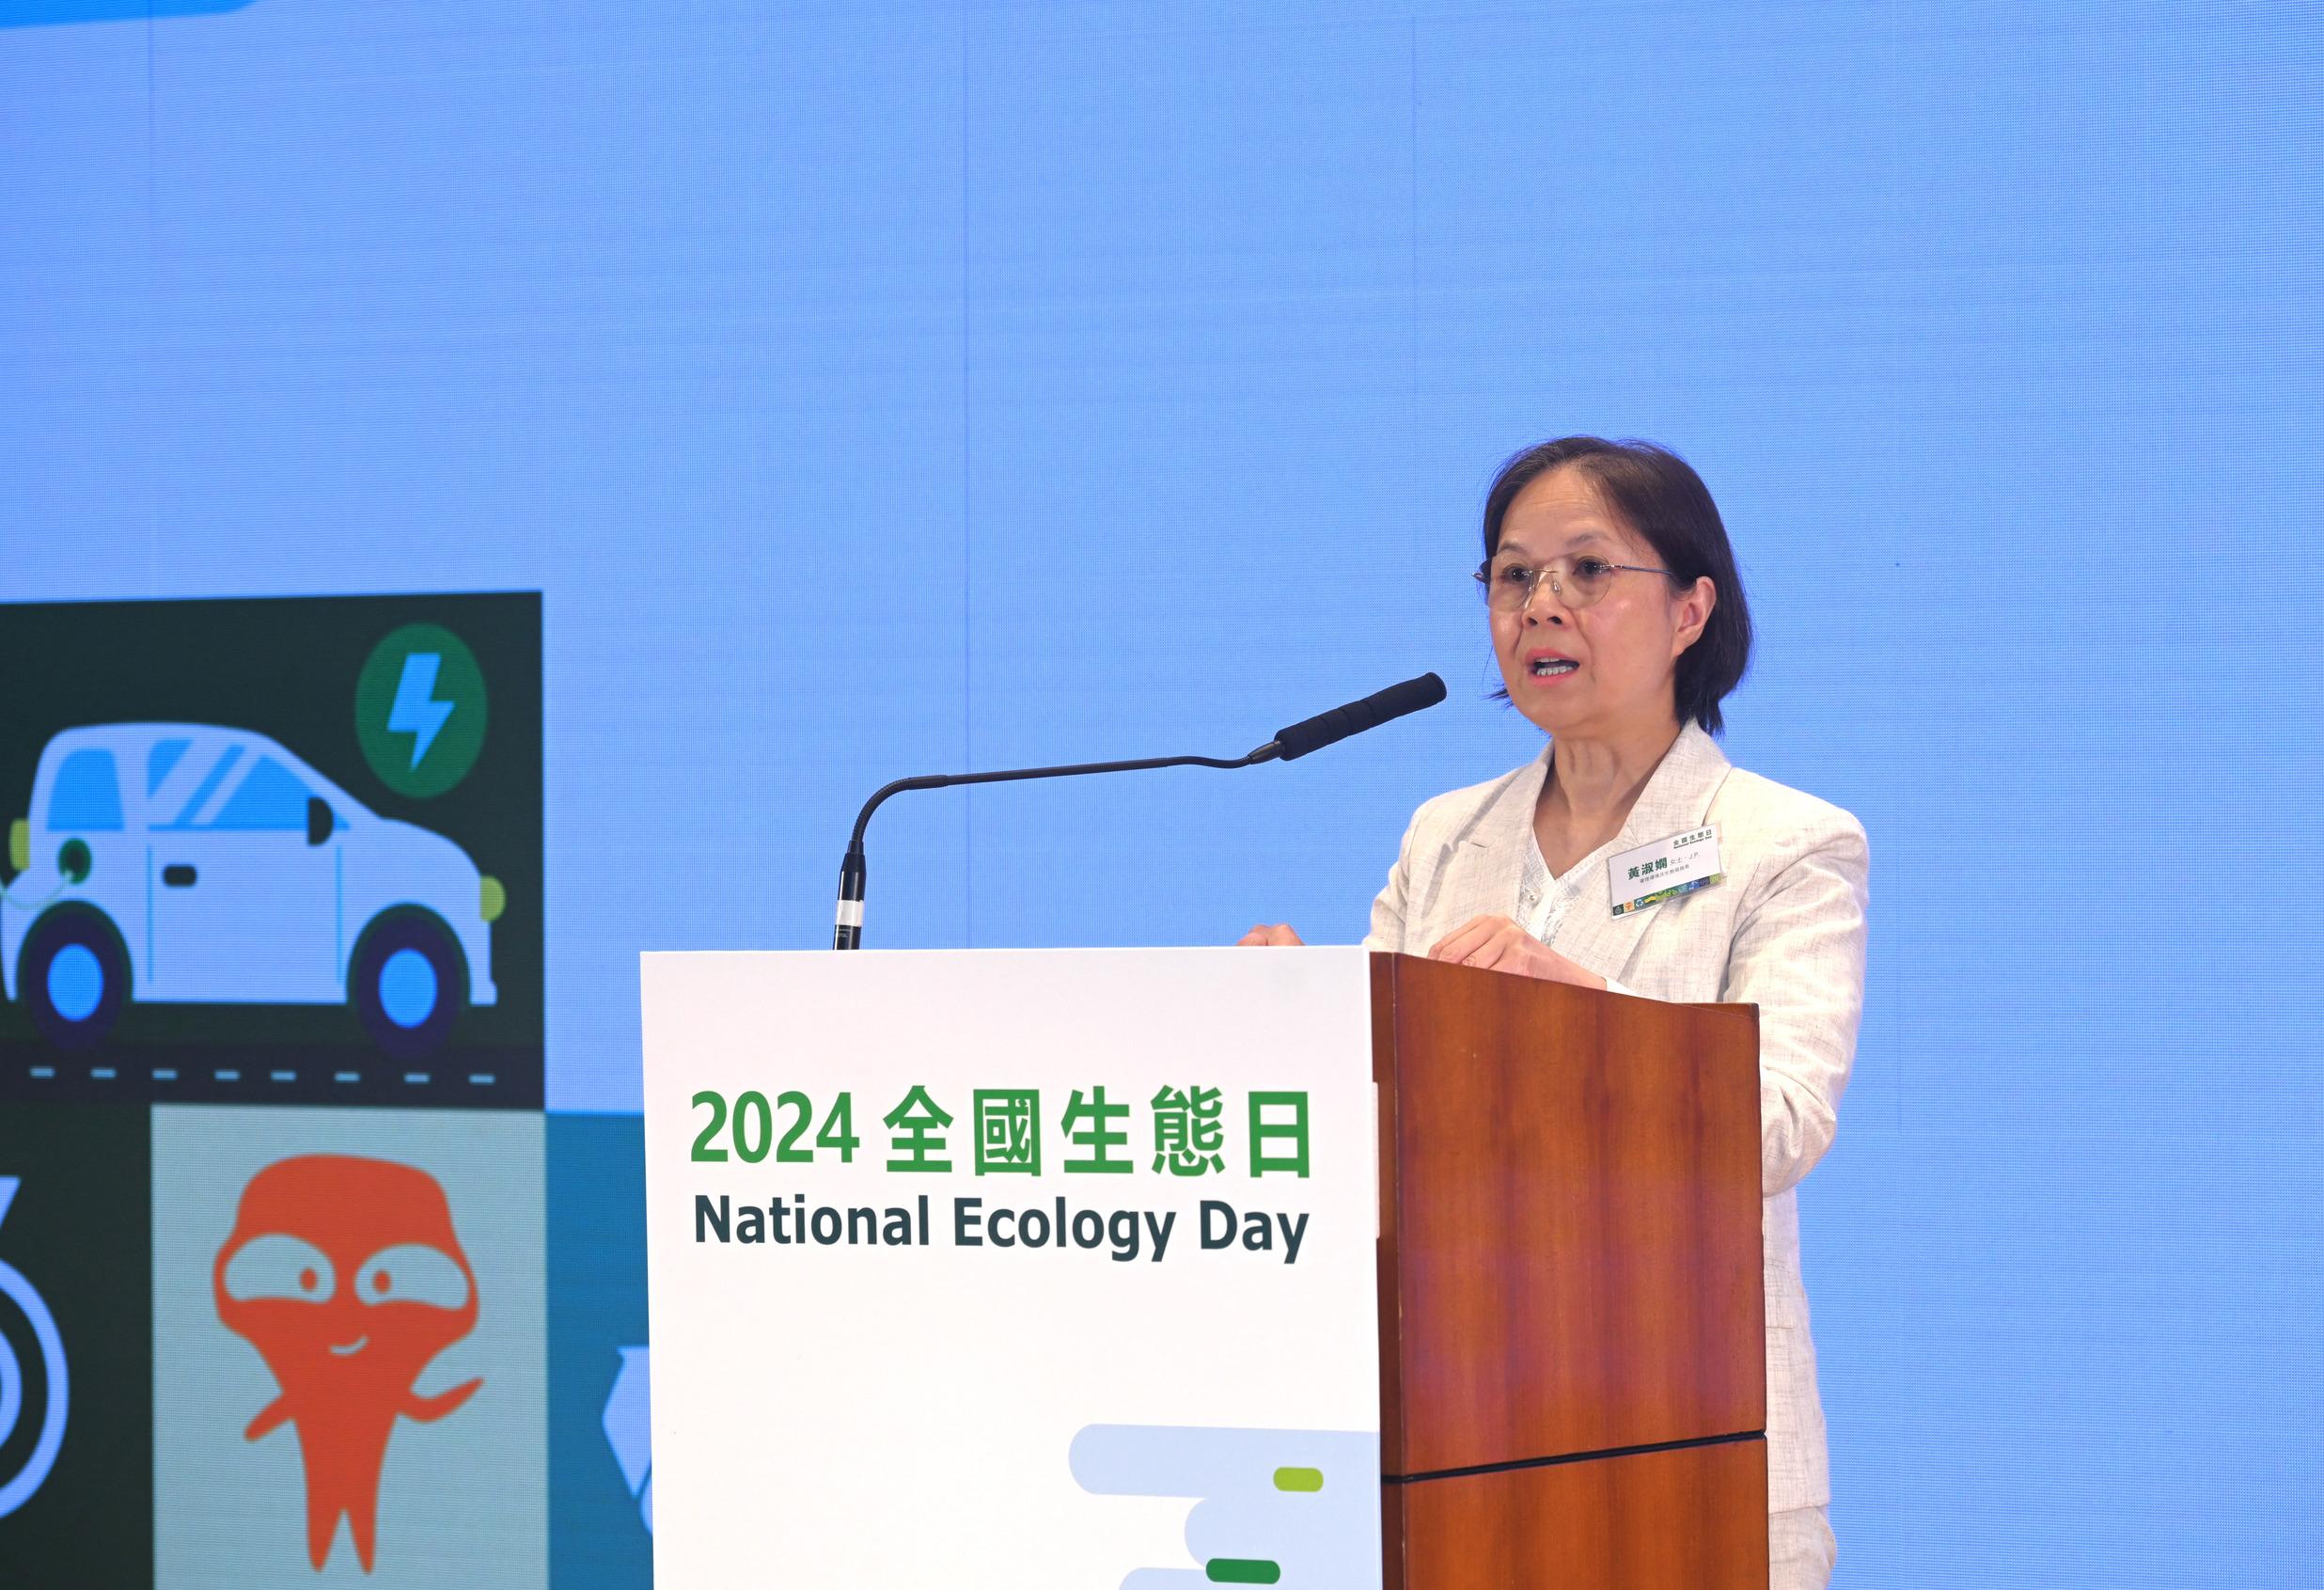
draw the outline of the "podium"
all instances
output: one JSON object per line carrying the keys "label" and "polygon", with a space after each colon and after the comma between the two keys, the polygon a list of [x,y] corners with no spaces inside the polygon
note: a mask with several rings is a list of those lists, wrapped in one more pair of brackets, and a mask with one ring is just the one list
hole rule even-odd
{"label": "podium", "polygon": [[1353,949],[648,954],[644,973],[656,1575],[697,1590],[734,1584],[1180,1587],[1222,1582],[1417,1590],[1760,1590],[1767,1569],[1755,1011],[1665,1004]]}
{"label": "podium", "polygon": [[1370,968],[1380,1140],[1379,1283],[1385,1583],[1389,1590],[1470,1590],[1536,1584],[1628,1590],[1765,1590],[1767,1556],[1756,1009],[1667,1004],[1383,953]]}

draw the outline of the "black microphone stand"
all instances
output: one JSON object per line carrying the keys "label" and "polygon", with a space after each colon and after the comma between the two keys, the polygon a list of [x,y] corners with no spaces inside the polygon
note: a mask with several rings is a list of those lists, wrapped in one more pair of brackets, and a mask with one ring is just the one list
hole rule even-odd
{"label": "black microphone stand", "polygon": [[986,783],[1185,766],[1234,770],[1278,759],[1282,754],[1280,741],[1271,741],[1240,758],[1232,760],[1188,755],[961,774],[919,776],[895,780],[875,792],[861,809],[853,830],[840,874],[833,949],[853,950],[860,948],[867,870],[864,839],[870,818],[883,802],[899,793]]}
{"label": "black microphone stand", "polygon": [[1276,737],[1239,759],[1179,756],[963,774],[920,776],[898,780],[879,789],[859,811],[842,864],[832,947],[850,951],[860,947],[866,876],[864,836],[871,815],[885,800],[897,793],[985,783],[1185,766],[1232,770],[1277,760],[1291,761],[1395,718],[1442,701],[1446,693],[1441,678],[1429,672],[1278,731]]}

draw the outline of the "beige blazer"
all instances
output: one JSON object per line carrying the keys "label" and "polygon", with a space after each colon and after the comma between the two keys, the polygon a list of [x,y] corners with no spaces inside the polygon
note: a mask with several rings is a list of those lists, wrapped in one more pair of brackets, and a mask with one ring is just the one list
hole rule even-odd
{"label": "beige blazer", "polygon": [[[1724,881],[1636,913],[1613,916],[1602,857],[1550,942],[1554,950],[1639,996],[1665,1000],[1755,1002],[1760,1008],[1764,1273],[1767,1330],[1767,1435],[1771,1512],[1824,1504],[1829,1497],[1827,1442],[1801,1269],[1795,1188],[1829,1148],[1853,1057],[1862,998],[1866,932],[1868,846],[1862,826],[1846,811],[1731,765],[1710,735],[1688,724],[1648,782],[1610,854],[1706,825],[1717,825]],[[1512,915],[1548,761],[1544,757],[1495,780],[1433,797],[1416,811],[1373,914],[1368,947],[1418,954],[1478,914]]]}

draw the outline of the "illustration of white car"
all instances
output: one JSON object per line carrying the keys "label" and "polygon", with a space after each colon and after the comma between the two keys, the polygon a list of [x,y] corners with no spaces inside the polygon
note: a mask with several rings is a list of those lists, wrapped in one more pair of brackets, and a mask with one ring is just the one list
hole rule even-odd
{"label": "illustration of white car", "polygon": [[29,815],[9,826],[11,880],[0,911],[0,980],[55,1044],[78,1048],[102,1040],[126,1003],[352,1004],[381,1047],[400,1058],[426,1054],[441,1043],[464,1005],[495,1005],[489,932],[505,906],[505,890],[448,838],[372,813],[269,737],[231,728],[186,724],[123,724],[70,728],[51,739],[39,762]]}

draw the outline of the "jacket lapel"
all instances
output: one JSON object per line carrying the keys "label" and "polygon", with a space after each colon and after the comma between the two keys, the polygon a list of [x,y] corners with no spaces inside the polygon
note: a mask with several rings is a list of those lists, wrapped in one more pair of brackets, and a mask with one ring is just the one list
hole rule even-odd
{"label": "jacket lapel", "polygon": [[1412,952],[1425,954],[1434,944],[1477,916],[1512,913],[1530,838],[1531,819],[1548,771],[1548,749],[1533,762],[1504,778],[1491,798],[1455,833],[1444,858],[1442,874],[1423,935]]}
{"label": "jacket lapel", "polygon": [[1601,976],[1619,979],[1644,931],[1666,906],[1658,905],[1620,916],[1613,916],[1608,880],[1611,858],[1627,849],[1699,826],[1732,765],[1713,739],[1697,725],[1688,722],[1642,791],[1607,858],[1596,863],[1551,943],[1556,951]]}

